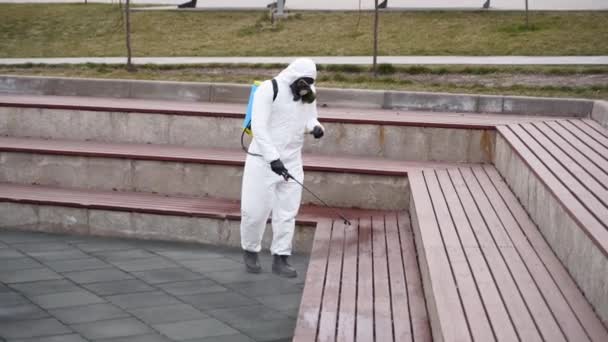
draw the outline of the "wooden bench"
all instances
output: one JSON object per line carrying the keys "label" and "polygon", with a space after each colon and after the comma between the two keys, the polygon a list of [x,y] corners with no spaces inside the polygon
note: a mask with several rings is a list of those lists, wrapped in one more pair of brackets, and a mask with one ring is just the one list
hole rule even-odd
{"label": "wooden bench", "polygon": [[[167,114],[201,116],[216,116],[232,118],[244,118],[245,104],[156,100],[121,98],[111,98],[72,96],[24,95],[0,95],[0,107],[63,109],[154,114]],[[503,125],[520,122],[539,121],[550,119],[550,117],[497,114],[457,113],[447,113],[401,110],[376,109],[334,108],[319,108],[319,114],[321,122],[330,122],[364,124],[376,124],[452,128],[483,129],[493,129],[498,125]]]}
{"label": "wooden bench", "polygon": [[608,132],[592,120],[576,119],[506,125],[498,127],[496,165],[543,234],[561,261],[566,267],[604,322],[608,325]]}
{"label": "wooden bench", "polygon": [[494,167],[481,166],[443,170],[426,170],[409,174],[412,191],[411,215],[434,340],[483,341],[604,341],[608,340],[608,332],[576,284]]}
{"label": "wooden bench", "polygon": [[294,341],[431,341],[413,238],[407,214],[393,214],[369,216],[359,215],[360,219],[349,226],[340,221],[325,220],[319,221],[311,255],[295,333]]}

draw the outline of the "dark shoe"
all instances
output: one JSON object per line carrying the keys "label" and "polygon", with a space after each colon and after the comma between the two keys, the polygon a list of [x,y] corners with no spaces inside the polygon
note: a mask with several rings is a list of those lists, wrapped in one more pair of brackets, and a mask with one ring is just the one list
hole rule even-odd
{"label": "dark shoe", "polygon": [[257,252],[253,252],[247,251],[245,250],[243,256],[246,268],[246,271],[250,273],[259,273],[262,271]]}
{"label": "dark shoe", "polygon": [[277,275],[288,278],[293,278],[297,277],[297,272],[288,262],[288,257],[290,256],[284,255],[274,255],[272,270]]}

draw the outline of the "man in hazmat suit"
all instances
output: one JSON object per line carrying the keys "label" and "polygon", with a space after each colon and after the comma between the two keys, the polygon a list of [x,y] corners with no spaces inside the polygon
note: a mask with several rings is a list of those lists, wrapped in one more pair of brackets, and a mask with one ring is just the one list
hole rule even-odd
{"label": "man in hazmat suit", "polygon": [[297,271],[287,262],[292,250],[292,242],[295,226],[295,220],[301,201],[302,187],[288,178],[287,173],[302,183],[304,177],[301,153],[305,134],[311,133],[317,140],[323,136],[324,130],[317,118],[314,83],[317,74],[315,62],[306,58],[301,58],[294,61],[273,80],[267,80],[260,85],[254,95],[251,122],[253,137],[245,164],[242,187],[241,208],[241,241],[247,271],[253,273],[261,272],[258,254],[261,249],[261,242],[268,218],[272,211],[272,220],[273,238],[271,248],[273,259],[272,272],[285,277],[297,277]]}

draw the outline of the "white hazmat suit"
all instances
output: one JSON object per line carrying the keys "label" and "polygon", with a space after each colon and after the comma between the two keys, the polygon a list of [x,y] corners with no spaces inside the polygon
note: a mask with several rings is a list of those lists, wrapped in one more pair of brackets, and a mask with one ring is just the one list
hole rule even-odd
{"label": "white hazmat suit", "polygon": [[241,243],[244,250],[252,252],[260,252],[263,235],[269,215],[272,211],[272,220],[273,238],[270,252],[275,255],[291,255],[296,216],[301,202],[302,188],[292,180],[288,181],[271,170],[270,162],[280,159],[291,175],[299,181],[303,181],[303,170],[301,152],[305,134],[311,132],[317,126],[321,126],[317,118],[316,101],[309,104],[302,101],[294,101],[290,85],[299,78],[305,77],[316,79],[316,65],[311,59],[302,58],[294,61],[276,77],[278,92],[276,98],[273,102],[273,86],[270,80],[263,82],[257,90],[254,96],[252,111],[252,125],[253,139],[248,152],[262,156],[247,155],[242,186],[241,209]]}

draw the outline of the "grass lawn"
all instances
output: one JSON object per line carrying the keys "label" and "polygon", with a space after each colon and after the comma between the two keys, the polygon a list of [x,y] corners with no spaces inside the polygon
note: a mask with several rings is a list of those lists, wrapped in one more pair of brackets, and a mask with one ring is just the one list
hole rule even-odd
{"label": "grass lawn", "polygon": [[[441,67],[396,67],[388,65],[380,68],[383,73],[375,79],[366,68],[353,66],[320,66],[318,86],[325,87],[404,90],[480,94],[493,94],[608,99],[608,67]],[[0,75],[23,75],[157,80],[211,82],[250,83],[254,80],[268,79],[274,76],[282,66],[272,65],[242,66],[206,65],[198,66],[139,66],[136,72],[127,72],[123,66],[92,65],[70,66],[30,66],[13,67],[0,66]]]}
{"label": "grass lawn", "polygon": [[[298,55],[370,55],[372,47],[372,14],[368,13],[359,14],[355,13],[297,13],[272,28],[264,12],[134,12],[132,16],[133,26],[133,50],[135,56],[267,56]],[[608,55],[608,12],[535,12],[531,14],[532,30],[523,29],[523,14],[515,12],[391,12],[381,13],[379,54],[385,55]],[[0,57],[51,57],[122,56],[126,54],[120,10],[117,5],[92,4],[0,4]]]}

